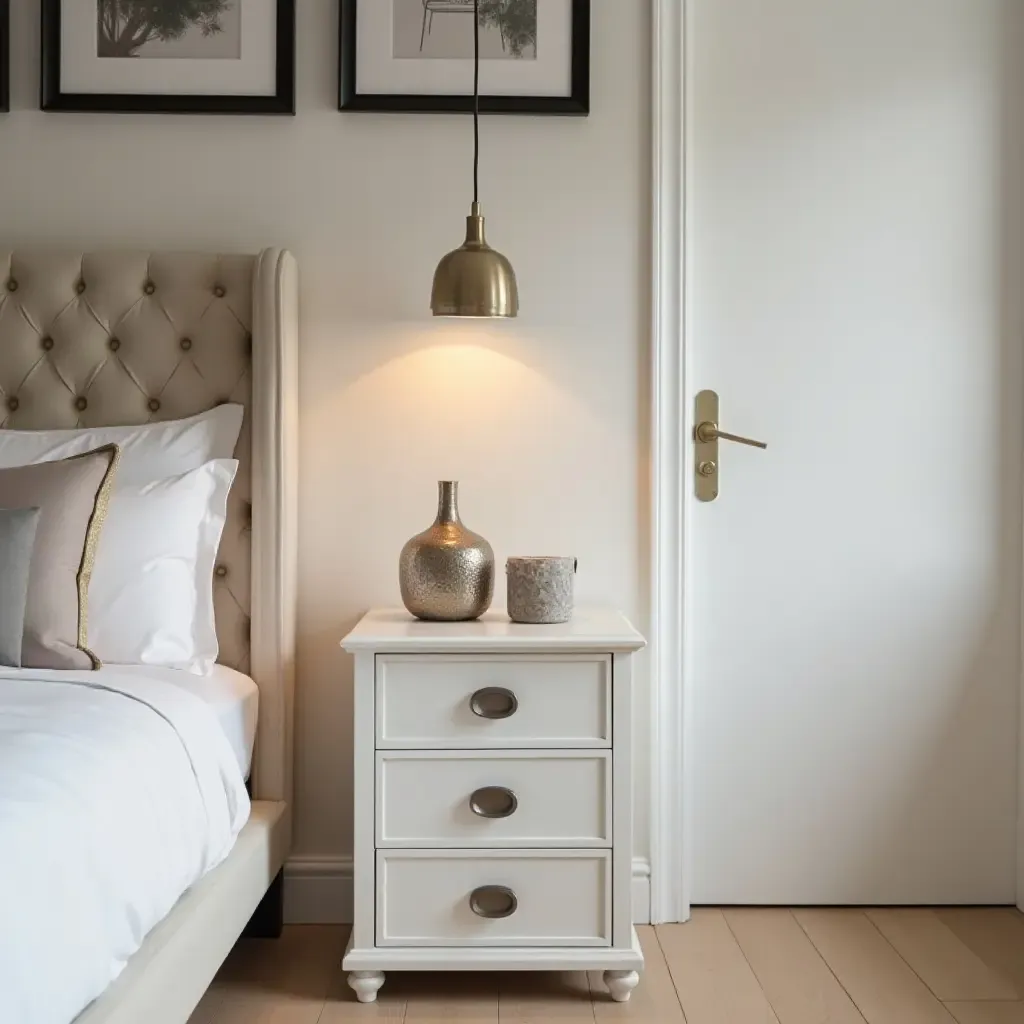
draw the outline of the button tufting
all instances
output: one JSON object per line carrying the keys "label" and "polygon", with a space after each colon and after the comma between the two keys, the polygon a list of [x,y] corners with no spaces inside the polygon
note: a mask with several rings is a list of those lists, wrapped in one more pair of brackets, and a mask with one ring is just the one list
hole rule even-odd
{"label": "button tufting", "polygon": [[[248,401],[254,332],[248,314],[254,305],[249,274],[235,274],[233,262],[221,279],[214,262],[207,258],[188,271],[185,282],[169,279],[156,264],[149,268],[144,261],[79,257],[68,265],[67,256],[46,267],[5,254],[6,276],[0,276],[0,353],[13,325],[5,322],[3,306],[14,316],[12,337],[19,359],[14,376],[0,388],[0,427],[102,425],[126,419],[156,424],[163,411],[162,397],[168,377],[182,362],[208,374],[213,387],[207,396],[225,404]],[[249,620],[229,597],[235,591],[241,604],[247,604],[250,539],[255,526],[248,454],[231,506],[227,531],[239,552],[230,552],[231,562],[218,562],[210,569],[213,592],[231,605],[225,621],[225,661],[248,663]],[[147,306],[133,290],[132,280],[141,269],[156,269],[168,289],[161,290],[153,278],[143,277],[138,289],[145,301],[161,291],[160,301]],[[180,409],[173,395],[167,417],[194,412],[192,388],[185,385],[185,405]],[[203,326],[203,316],[213,319],[207,326],[224,331],[224,344],[211,347]],[[163,334],[163,341],[141,347],[130,325],[145,333]],[[31,367],[32,390],[15,384]],[[60,353],[55,336],[45,329],[47,321],[61,334]],[[94,406],[92,381],[104,378]],[[130,345],[113,332],[122,326],[129,332]],[[20,392],[26,392],[25,416],[21,417]],[[179,357],[173,357],[174,333],[178,333]],[[232,301],[229,307],[225,281],[231,281]],[[28,290],[19,275],[23,269],[28,276]],[[211,296],[225,308],[209,306]],[[198,331],[201,344],[190,335],[192,330]],[[80,274],[72,279],[76,262]]]}

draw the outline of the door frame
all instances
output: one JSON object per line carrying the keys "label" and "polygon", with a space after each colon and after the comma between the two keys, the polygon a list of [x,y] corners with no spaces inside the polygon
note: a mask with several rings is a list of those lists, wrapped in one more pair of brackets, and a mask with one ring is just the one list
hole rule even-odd
{"label": "door frame", "polygon": [[[690,227],[692,220],[692,144],[691,89],[692,0],[651,0],[651,40],[652,304],[650,377],[651,540],[649,632],[650,741],[650,911],[652,924],[688,921],[691,907],[691,702],[690,513],[693,473],[692,416],[687,399],[691,369],[691,303],[693,267]],[[1021,661],[1018,790],[1017,906],[1024,913],[1024,657]]]}
{"label": "door frame", "polygon": [[692,273],[688,226],[690,222],[690,145],[688,32],[689,0],[652,0],[651,39],[652,300],[650,401],[651,550],[649,646],[650,714],[650,807],[651,923],[684,922],[690,917],[691,815],[690,782],[690,610],[688,606],[689,531],[693,449],[688,441],[692,427],[686,399],[689,377],[689,301]]}

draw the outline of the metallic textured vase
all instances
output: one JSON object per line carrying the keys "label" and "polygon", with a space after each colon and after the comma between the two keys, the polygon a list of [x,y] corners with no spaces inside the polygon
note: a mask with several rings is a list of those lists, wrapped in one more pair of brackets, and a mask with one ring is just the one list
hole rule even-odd
{"label": "metallic textured vase", "polygon": [[458,482],[440,480],[437,516],[432,526],[406,543],[401,552],[399,569],[402,600],[409,612],[419,619],[441,621],[462,621],[476,619],[488,609],[493,597],[495,570],[493,549],[486,540],[463,526],[458,511]]}

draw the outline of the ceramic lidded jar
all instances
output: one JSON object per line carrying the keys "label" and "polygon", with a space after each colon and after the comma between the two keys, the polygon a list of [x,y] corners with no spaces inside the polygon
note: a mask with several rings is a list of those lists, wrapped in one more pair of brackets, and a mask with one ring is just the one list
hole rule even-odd
{"label": "ceramic lidded jar", "polygon": [[420,619],[438,621],[464,621],[476,619],[490,607],[494,589],[495,567],[493,550],[487,540],[462,525],[458,508],[458,482],[439,480],[437,517],[431,527],[409,540],[402,549],[399,566],[400,586],[403,603],[409,612]]}

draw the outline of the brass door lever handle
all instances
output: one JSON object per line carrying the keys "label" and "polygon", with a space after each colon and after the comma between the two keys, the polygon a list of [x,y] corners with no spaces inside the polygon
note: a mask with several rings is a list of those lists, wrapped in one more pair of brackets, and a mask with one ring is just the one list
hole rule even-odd
{"label": "brass door lever handle", "polygon": [[758,440],[720,430],[718,424],[720,413],[719,395],[712,390],[703,390],[696,395],[693,435],[695,446],[694,457],[695,491],[697,499],[702,502],[716,501],[719,491],[720,468],[719,463],[719,441],[728,441],[764,450],[767,444]]}
{"label": "brass door lever handle", "polygon": [[703,421],[694,428],[695,439],[699,442],[708,443],[718,440],[726,440],[761,449],[767,449],[767,444],[757,440],[723,431],[718,428],[717,424],[711,421]]}

